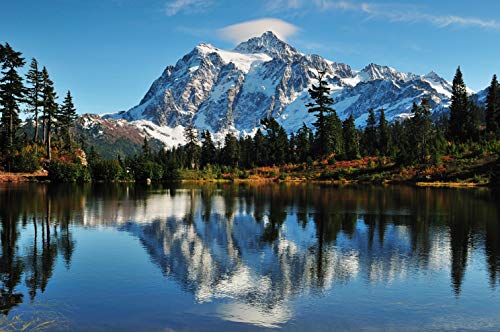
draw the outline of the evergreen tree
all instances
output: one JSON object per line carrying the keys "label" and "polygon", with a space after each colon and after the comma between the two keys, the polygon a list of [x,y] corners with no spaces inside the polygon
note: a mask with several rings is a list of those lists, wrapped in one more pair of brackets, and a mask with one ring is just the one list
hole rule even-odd
{"label": "evergreen tree", "polygon": [[301,162],[306,162],[307,158],[311,156],[312,143],[311,139],[312,135],[312,130],[303,123],[302,127],[297,131],[296,138],[296,145],[298,161]]}
{"label": "evergreen tree", "polygon": [[267,164],[268,156],[268,152],[266,148],[266,138],[262,132],[260,128],[259,128],[256,133],[253,140],[254,144],[255,160],[256,165],[259,166],[263,166]]}
{"label": "evergreen tree", "polygon": [[416,154],[414,158],[417,161],[424,163],[431,152],[433,130],[432,121],[430,117],[430,106],[429,99],[423,98],[420,106],[415,105],[414,103],[412,112],[414,116],[409,120],[410,124],[410,129],[407,133],[413,141]]}
{"label": "evergreen tree", "polygon": [[0,109],[1,113],[0,126],[2,141],[5,145],[3,146],[4,150],[11,152],[16,142],[16,133],[20,124],[19,114],[20,108],[20,104],[24,101],[25,89],[22,79],[16,69],[25,65],[24,59],[21,57],[22,53],[14,51],[7,42],[4,46],[0,44],[0,54],[1,72],[2,76],[0,79]]}
{"label": "evergreen tree", "polygon": [[199,167],[200,152],[200,148],[198,144],[198,137],[197,130],[192,126],[190,125],[185,128],[184,132],[184,136],[187,142],[185,147],[188,155],[189,161],[189,167],[192,169]]}
{"label": "evergreen tree", "polygon": [[152,158],[152,152],[147,138],[145,137],[144,136],[142,148],[142,152],[140,156],[143,161],[150,161]]}
{"label": "evergreen tree", "polygon": [[348,160],[354,160],[360,158],[359,148],[359,144],[357,132],[355,125],[354,118],[351,113],[348,119],[343,122],[343,134],[344,148],[345,158]]}
{"label": "evergreen tree", "polygon": [[37,60],[33,58],[30,64],[30,68],[26,76],[26,80],[29,85],[26,91],[26,102],[29,108],[28,112],[33,114],[34,128],[34,133],[33,140],[35,143],[38,142],[39,128],[38,129],[39,121],[39,111],[43,101],[42,99],[43,77],[42,73],[39,69]]}
{"label": "evergreen tree", "polygon": [[254,166],[255,162],[254,157],[255,157],[254,146],[252,138],[249,136],[242,137],[239,138],[239,149],[240,153],[239,160],[239,166],[243,167],[244,168],[249,168]]}
{"label": "evergreen tree", "polygon": [[58,113],[58,105],[55,100],[58,98],[54,89],[53,83],[49,76],[47,69],[43,66],[42,75],[43,80],[42,89],[42,96],[43,116],[43,120],[45,124],[45,139],[47,158],[51,161],[51,137],[53,128],[54,120]]}
{"label": "evergreen tree", "polygon": [[71,146],[71,142],[72,140],[70,132],[70,128],[74,125],[74,121],[76,120],[77,116],[76,110],[74,105],[70,91],[68,91],[61,107],[60,106],[60,111],[57,116],[57,120],[59,125],[62,132],[62,137],[64,142],[66,142],[66,147],[69,149]]}
{"label": "evergreen tree", "polygon": [[436,133],[430,115],[430,106],[428,98],[424,98],[419,106],[414,102],[412,109],[412,116],[409,120],[404,121],[402,125],[397,124],[392,128],[392,132],[396,135],[392,138],[396,142],[398,142],[396,160],[401,165],[407,165],[415,163],[425,163],[436,154]]}
{"label": "evergreen tree", "polygon": [[229,133],[225,136],[224,145],[222,152],[222,163],[228,166],[237,167],[239,159],[239,146],[237,138],[233,134]]}
{"label": "evergreen tree", "polygon": [[450,109],[450,114],[448,126],[448,135],[451,140],[459,142],[465,141],[468,139],[466,131],[466,123],[468,119],[468,113],[469,103],[466,86],[464,82],[462,73],[460,67],[458,67],[455,75],[453,81],[452,93]]}
{"label": "evergreen tree", "polygon": [[366,122],[366,125],[363,136],[363,148],[364,154],[368,156],[372,156],[376,155],[377,149],[377,143],[378,141],[377,136],[376,119],[374,110],[373,108],[369,110],[369,115]]}
{"label": "evergreen tree", "polygon": [[[333,100],[330,96],[330,89],[327,82],[324,79],[326,72],[324,71],[318,71],[318,80],[320,84],[316,85],[313,84],[311,89],[308,90],[311,98],[314,102],[306,104],[310,113],[314,113],[317,119],[313,125],[316,127],[316,143],[315,149],[319,157],[323,157],[328,155],[333,152],[332,149],[332,140],[328,129],[327,114],[334,114],[336,117],[336,111],[332,108]],[[330,126],[335,122],[334,119],[330,119]]]}
{"label": "evergreen tree", "polygon": [[486,100],[486,129],[488,133],[491,133],[497,136],[500,134],[500,86],[496,75],[494,75],[491,82],[490,86],[488,89],[488,94]]}
{"label": "evergreen tree", "polygon": [[287,156],[289,148],[289,144],[288,137],[284,129],[273,117],[261,120],[261,124],[266,131],[266,146],[268,153],[268,164],[280,165],[284,164],[287,160]]}
{"label": "evergreen tree", "polygon": [[[344,152],[343,139],[342,122],[335,112],[334,112],[325,116],[326,128],[326,140],[324,143],[326,150],[326,156],[333,153],[337,156],[342,156]],[[320,145],[319,141],[316,142]]]}
{"label": "evergreen tree", "polygon": [[379,121],[377,130],[378,142],[378,147],[379,153],[383,156],[387,156],[389,151],[390,136],[389,133],[388,123],[385,117],[385,113],[384,109],[381,109],[380,112],[379,117]]}
{"label": "evergreen tree", "polygon": [[296,135],[293,133],[290,134],[289,144],[288,161],[292,163],[297,163],[299,160],[297,150],[297,142]]}
{"label": "evergreen tree", "polygon": [[211,133],[207,130],[206,130],[201,133],[202,142],[201,153],[201,159],[200,161],[201,167],[205,167],[207,165],[212,165],[216,163],[217,153],[215,144],[213,142]]}

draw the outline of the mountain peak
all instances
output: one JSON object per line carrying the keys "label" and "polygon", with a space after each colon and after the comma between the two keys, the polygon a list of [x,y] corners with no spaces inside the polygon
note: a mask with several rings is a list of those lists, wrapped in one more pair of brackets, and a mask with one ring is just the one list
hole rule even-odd
{"label": "mountain peak", "polygon": [[435,71],[432,71],[427,74],[423,76],[425,77],[423,78],[433,79],[437,81],[440,81],[444,79],[440,77]]}
{"label": "mountain peak", "polygon": [[253,37],[246,41],[239,44],[234,50],[241,53],[264,53],[274,58],[284,59],[292,57],[300,54],[296,49],[280,39],[276,34],[271,31],[267,31],[259,37]]}
{"label": "mountain peak", "polygon": [[415,78],[415,74],[399,72],[392,67],[379,65],[374,63],[371,63],[368,65],[359,72],[363,80],[399,80],[406,81]]}

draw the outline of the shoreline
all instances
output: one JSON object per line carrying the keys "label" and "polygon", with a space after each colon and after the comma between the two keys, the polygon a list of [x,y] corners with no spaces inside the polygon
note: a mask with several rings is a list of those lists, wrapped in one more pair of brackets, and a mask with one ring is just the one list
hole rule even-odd
{"label": "shoreline", "polygon": [[400,181],[389,180],[368,182],[370,181],[348,180],[326,180],[304,179],[283,180],[277,179],[236,179],[232,180],[222,179],[182,179],[177,182],[188,184],[197,184],[218,183],[231,184],[229,183],[240,184],[250,183],[261,184],[273,183],[280,184],[300,184],[307,183],[331,185],[338,186],[361,185],[380,185],[384,186],[397,185],[406,185],[423,188],[427,187],[432,188],[491,188],[495,186],[487,184],[471,182],[444,182],[440,181],[430,182]]}
{"label": "shoreline", "polygon": [[[494,188],[495,186],[490,183],[481,183],[462,181],[452,182],[454,181],[414,181],[410,179],[403,180],[383,179],[379,179],[372,181],[352,179],[330,180],[311,179],[304,177],[290,178],[280,179],[279,177],[269,178],[255,177],[257,178],[234,178],[230,179],[226,178],[218,179],[180,179],[172,181],[173,182],[188,184],[207,184],[211,183],[232,184],[267,184],[271,183],[282,184],[298,184],[309,183],[331,185],[338,186],[361,185],[406,185],[424,188]],[[14,173],[0,172],[0,183],[50,183],[47,171],[43,170],[33,173]],[[135,181],[115,181],[110,183],[138,183]],[[97,182],[93,182],[102,184],[107,182]]]}
{"label": "shoreline", "polygon": [[40,170],[33,173],[16,173],[4,172],[0,172],[0,183],[20,183],[29,182],[48,181],[48,172],[45,170]]}

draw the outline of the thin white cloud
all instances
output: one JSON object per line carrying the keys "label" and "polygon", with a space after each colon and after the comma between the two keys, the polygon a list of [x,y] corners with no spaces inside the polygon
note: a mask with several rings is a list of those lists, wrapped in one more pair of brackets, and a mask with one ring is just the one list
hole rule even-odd
{"label": "thin white cloud", "polygon": [[234,43],[239,43],[247,40],[253,37],[258,37],[267,31],[271,31],[281,39],[286,40],[298,32],[299,28],[292,24],[276,18],[264,18],[262,19],[248,21],[218,29],[219,36]]}
{"label": "thin white cloud", "polygon": [[357,3],[349,1],[314,0],[319,8],[324,10],[331,9],[336,9],[348,11],[357,11],[365,13],[375,18],[384,18],[396,22],[427,22],[439,27],[446,27],[451,25],[474,26],[485,28],[500,28],[500,23],[493,20],[484,20],[477,18],[473,18],[450,15],[434,15],[419,11],[415,6],[394,6],[369,3]]}
{"label": "thin white cloud", "polygon": [[500,22],[493,20],[485,20],[480,18],[470,17],[465,17],[454,15],[437,15],[424,12],[421,7],[413,5],[386,4],[367,2],[358,2],[347,0],[312,0],[307,1],[301,0],[279,0],[271,9],[282,10],[283,8],[291,10],[297,9],[301,9],[312,6],[322,11],[333,10],[359,12],[366,14],[369,18],[384,19],[393,22],[406,22],[411,23],[422,22],[426,22],[441,28],[451,26],[466,26],[486,28],[500,29]]}
{"label": "thin white cloud", "polygon": [[181,12],[190,13],[203,11],[212,4],[212,0],[174,0],[166,3],[165,8],[165,14],[168,16],[173,16]]}
{"label": "thin white cloud", "polygon": [[301,8],[303,4],[302,0],[276,0],[274,1],[268,1],[266,5],[266,8],[271,11],[278,11],[284,9],[296,9]]}

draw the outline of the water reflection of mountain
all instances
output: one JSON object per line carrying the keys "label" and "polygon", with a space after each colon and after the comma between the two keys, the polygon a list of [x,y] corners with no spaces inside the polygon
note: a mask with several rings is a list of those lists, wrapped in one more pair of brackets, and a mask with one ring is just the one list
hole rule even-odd
{"label": "water reflection of mountain", "polygon": [[[24,299],[17,287],[24,281],[31,297],[44,290],[52,275],[56,257],[61,256],[70,269],[72,254],[76,245],[71,233],[72,227],[117,227],[138,237],[154,262],[166,276],[173,279],[200,302],[222,299],[231,300],[231,305],[222,300],[221,314],[232,320],[242,320],[241,313],[268,327],[288,320],[291,314],[287,304],[291,298],[310,293],[321,295],[336,285],[360,278],[367,283],[388,283],[422,273],[449,270],[451,290],[456,296],[460,295],[462,282],[472,253],[478,251],[484,254],[492,288],[500,282],[500,234],[498,206],[489,192],[472,191],[415,189],[404,187],[374,188],[368,187],[339,189],[314,185],[206,186],[180,189],[154,190],[130,186],[94,187],[30,185],[22,187],[0,188],[1,250],[0,264],[1,284],[1,309],[5,312]],[[19,246],[21,236],[29,238],[26,243],[32,243],[26,247]]]}
{"label": "water reflection of mountain", "polygon": [[295,294],[314,292],[320,294],[337,283],[360,277],[371,283],[388,282],[427,271],[451,268],[451,285],[454,293],[458,296],[471,251],[484,247],[493,287],[498,281],[498,214],[494,202],[489,201],[489,194],[467,191],[433,190],[416,190],[412,188],[349,188],[341,189],[313,186],[249,186],[207,187],[188,189],[172,192],[153,192],[142,203],[121,201],[94,219],[88,222],[92,224],[117,224],[139,237],[154,260],[165,274],[174,278],[201,302],[217,298],[231,298],[250,303],[259,302],[268,310]]}

